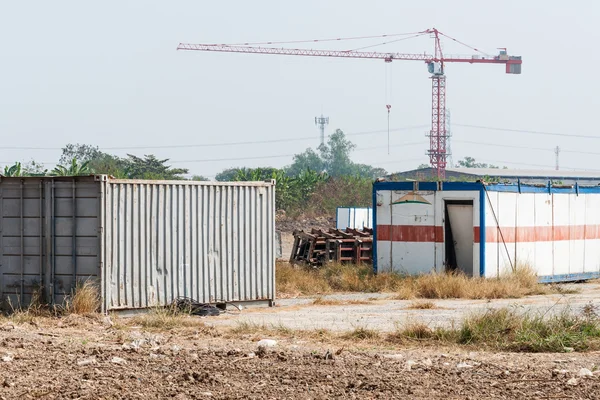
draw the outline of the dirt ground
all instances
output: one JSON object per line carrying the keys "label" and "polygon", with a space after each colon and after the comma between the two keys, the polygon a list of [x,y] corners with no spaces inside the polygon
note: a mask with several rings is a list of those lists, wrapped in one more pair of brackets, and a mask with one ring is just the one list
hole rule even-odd
{"label": "dirt ground", "polygon": [[222,330],[207,330],[203,325],[209,318],[193,320],[193,326],[169,331],[147,331],[139,327],[123,325],[123,319],[112,319],[113,325],[102,319],[71,316],[63,319],[39,320],[34,324],[4,322],[0,327],[0,398],[5,399],[210,399],[326,399],[333,398],[366,399],[419,398],[474,399],[492,398],[505,399],[567,399],[600,398],[599,376],[592,372],[590,376],[579,376],[582,367],[594,372],[600,361],[600,353],[534,354],[517,354],[474,352],[464,348],[419,348],[417,344],[407,348],[371,343],[340,344],[303,339],[278,339],[275,347],[259,348],[257,341],[264,338],[255,334],[235,334]]}

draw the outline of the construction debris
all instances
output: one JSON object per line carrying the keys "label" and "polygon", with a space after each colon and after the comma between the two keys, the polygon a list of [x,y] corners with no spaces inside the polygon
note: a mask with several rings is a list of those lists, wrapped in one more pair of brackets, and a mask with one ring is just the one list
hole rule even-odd
{"label": "construction debris", "polygon": [[309,233],[300,230],[294,231],[294,242],[290,259],[290,263],[294,264],[298,263],[302,263],[314,266],[321,266],[326,263],[330,262],[353,263],[372,263],[373,236],[373,229],[365,228],[359,230],[348,228],[344,230],[330,229],[327,233],[322,230],[314,229]]}

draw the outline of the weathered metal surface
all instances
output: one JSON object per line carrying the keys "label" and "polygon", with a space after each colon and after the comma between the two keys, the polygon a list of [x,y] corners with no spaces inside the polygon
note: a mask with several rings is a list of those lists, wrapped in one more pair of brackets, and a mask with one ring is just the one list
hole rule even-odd
{"label": "weathered metal surface", "polygon": [[125,181],[111,180],[105,183],[104,214],[103,289],[105,310],[146,307],[168,303],[181,296],[189,297],[201,302],[220,302],[270,300],[275,298],[274,270],[275,266],[274,183],[214,183]]}
{"label": "weathered metal surface", "polygon": [[99,232],[98,228],[99,186],[94,177],[60,178],[2,178],[0,184],[0,295],[6,306],[28,305],[34,295],[42,295],[44,299],[51,303],[62,303],[66,295],[70,294],[77,281],[99,277]]}
{"label": "weathered metal surface", "polygon": [[526,265],[535,269],[538,275],[546,277],[565,276],[580,276],[600,273],[600,195],[593,193],[524,193],[518,194],[512,193],[490,192],[486,206],[486,217],[488,221],[486,225],[486,276],[496,276],[508,270],[515,265]]}
{"label": "weathered metal surface", "polygon": [[[415,275],[445,270],[445,220],[444,209],[446,201],[472,201],[474,207],[472,229],[479,226],[479,191],[461,191],[445,190],[441,191],[387,190],[376,191],[376,222],[377,270],[381,272],[395,272],[403,274]],[[479,267],[479,243],[475,242],[473,246],[473,264]],[[478,271],[476,267],[473,274],[478,275]]]}
{"label": "weathered metal surface", "polygon": [[190,297],[203,302],[275,300],[275,269],[274,182],[207,183],[203,182],[167,182],[110,180],[103,176],[84,177],[0,178],[0,297],[6,306],[27,305],[39,291],[49,303],[61,304],[77,283],[91,278],[99,280],[103,310],[137,308],[167,303],[180,296]]}

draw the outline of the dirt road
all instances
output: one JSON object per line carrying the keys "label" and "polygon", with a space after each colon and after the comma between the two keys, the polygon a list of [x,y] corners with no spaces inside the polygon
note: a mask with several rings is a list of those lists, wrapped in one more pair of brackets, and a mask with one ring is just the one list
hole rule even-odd
{"label": "dirt road", "polygon": [[113,326],[81,317],[12,326],[6,322],[0,328],[0,399],[155,399],[162,398],[190,399],[312,399],[349,398],[365,399],[420,398],[473,399],[600,398],[599,375],[579,377],[581,367],[593,371],[600,362],[600,354],[512,354],[474,353],[464,349],[411,349],[361,344],[341,350],[337,344],[290,339],[279,340],[276,346],[260,352],[254,335],[230,336],[213,332],[208,335],[198,319],[198,326],[151,333],[135,327]]}
{"label": "dirt road", "polygon": [[309,330],[316,329],[326,329],[334,331],[346,331],[361,327],[383,331],[393,331],[400,325],[417,322],[423,323],[431,327],[449,327],[463,319],[468,314],[482,312],[491,308],[514,307],[527,312],[553,313],[568,307],[577,312],[588,304],[600,309],[600,283],[582,283],[563,285],[565,290],[576,289],[579,293],[569,294],[554,294],[526,297],[517,299],[478,300],[460,299],[430,300],[436,307],[428,310],[412,309],[413,300],[393,300],[393,294],[379,293],[358,293],[325,295],[322,299],[340,302],[340,305],[313,305],[316,296],[290,299],[277,299],[277,306],[273,308],[251,309],[244,310],[240,313],[233,313],[214,322],[215,326],[234,326],[243,322],[269,326],[284,326],[288,328]]}

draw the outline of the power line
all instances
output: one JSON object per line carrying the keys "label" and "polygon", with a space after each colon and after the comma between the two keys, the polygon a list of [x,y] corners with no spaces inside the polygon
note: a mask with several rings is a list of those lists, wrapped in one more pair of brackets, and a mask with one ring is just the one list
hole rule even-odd
{"label": "power line", "polygon": [[571,137],[593,139],[600,139],[600,136],[585,135],[579,134],[570,134],[564,133],[550,132],[530,130],[518,129],[502,128],[485,126],[464,124],[460,124],[454,123],[454,126],[458,126],[468,128],[483,129],[488,130],[508,132],[523,133],[554,136]]}
{"label": "power line", "polygon": [[523,149],[534,150],[553,151],[553,149],[547,148],[541,148],[525,146],[511,145],[502,144],[494,143],[489,143],[474,141],[462,140],[458,140],[454,139],[453,141],[456,142],[470,144],[480,145],[484,146],[501,147],[510,148]]}
{"label": "power line", "polygon": [[[189,148],[218,147],[260,144],[281,143],[319,139],[315,136],[300,137],[231,142],[193,144],[161,145],[143,146],[99,147],[100,150],[139,150]],[[461,124],[453,123],[454,126],[477,129],[519,133],[526,133],[544,135],[568,137],[594,139],[600,139],[600,136],[537,131],[531,130],[503,128],[477,125]],[[53,147],[13,146],[0,146],[0,150],[42,150],[61,151],[63,148]],[[453,140],[457,142],[469,143],[502,147],[506,147],[525,148],[537,150],[551,150],[545,149],[521,146],[513,146],[509,145]],[[361,136],[387,133],[387,130],[372,130],[359,132],[345,133],[345,136]],[[430,125],[416,125],[389,129],[394,132],[427,128]],[[561,150],[566,152],[599,155],[600,153],[585,152],[581,152],[574,150]]]}
{"label": "power line", "polygon": [[[487,163],[504,164],[521,165],[523,166],[538,167],[550,169],[553,169],[554,166],[546,164],[538,164],[524,163],[508,161],[490,160],[481,160]],[[600,170],[598,169],[581,168],[567,167],[564,166],[560,169],[565,170],[585,171],[596,172],[600,172]]]}
{"label": "power line", "polygon": [[[132,150],[155,149],[191,148],[212,147],[259,144],[280,143],[318,139],[318,136],[307,136],[305,137],[299,137],[276,139],[270,139],[250,141],[228,142],[213,143],[193,144],[142,146],[108,147],[99,147],[100,150]],[[0,146],[0,150],[44,150],[61,151],[63,148],[41,147],[17,146]],[[345,133],[345,136],[360,136],[387,133],[387,130],[375,130],[371,131],[366,131],[350,133]],[[420,129],[429,127],[427,125],[417,125],[413,126],[401,127],[392,129],[389,131],[400,131]]]}
{"label": "power line", "polygon": [[[210,159],[181,160],[169,160],[170,163],[196,163],[207,162],[230,161],[251,160],[273,158],[277,158],[292,157],[298,155],[297,152],[296,154],[274,155],[263,156],[247,157],[226,158]],[[394,145],[389,147],[406,147],[416,145],[423,145],[423,142],[409,142],[411,143],[406,143]],[[357,150],[364,151],[387,148],[387,146],[374,146],[370,147],[357,147]]]}
{"label": "power line", "polygon": [[[454,142],[458,142],[462,143],[479,145],[486,146],[499,147],[521,149],[533,150],[548,151],[555,152],[555,148],[546,148],[526,146],[511,145],[495,143],[488,143],[475,141],[461,140],[454,140]],[[595,155],[600,155],[600,152],[593,152],[574,150],[566,150],[561,148],[560,152],[580,154]]]}

